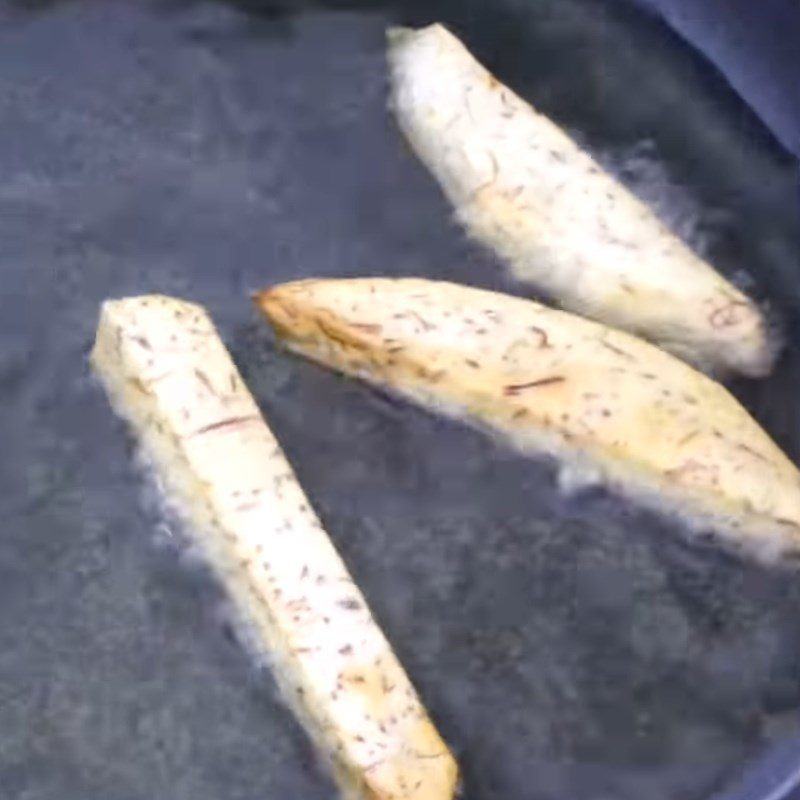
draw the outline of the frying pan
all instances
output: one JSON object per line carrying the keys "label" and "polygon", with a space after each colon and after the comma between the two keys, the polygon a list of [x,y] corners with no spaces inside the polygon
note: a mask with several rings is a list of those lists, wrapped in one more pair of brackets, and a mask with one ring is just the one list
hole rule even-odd
{"label": "frying pan", "polygon": [[800,236],[792,161],[715,72],[654,18],[621,3],[539,0],[299,8],[283,15],[221,5],[110,1],[3,10],[0,34],[0,383],[4,455],[0,467],[0,796],[14,800],[326,800],[335,796],[327,776],[277,695],[266,665],[254,661],[230,633],[230,611],[213,580],[182,546],[136,462],[133,445],[85,368],[100,300],[158,290],[207,305],[319,512],[463,767],[467,800],[761,800],[790,797],[796,776],[800,701],[800,581],[792,570],[769,570],[684,538],[677,526],[598,490],[565,497],[557,491],[553,465],[522,459],[477,433],[420,412],[281,353],[248,306],[247,293],[272,282],[310,275],[428,275],[519,293],[490,255],[464,240],[431,178],[410,155],[386,112],[383,28],[390,22],[446,21],[504,79],[568,129],[659,210],[676,229],[769,307],[787,342],[773,377],[730,387],[792,458],[800,458],[797,252]]}

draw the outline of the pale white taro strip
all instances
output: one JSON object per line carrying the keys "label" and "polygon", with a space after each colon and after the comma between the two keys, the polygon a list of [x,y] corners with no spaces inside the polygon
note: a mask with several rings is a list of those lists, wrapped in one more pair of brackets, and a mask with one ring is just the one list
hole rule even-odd
{"label": "pale white taro strip", "polygon": [[754,377],[766,375],[773,365],[776,344],[757,306],[672,233],[644,204],[606,172],[563,131],[490,74],[450,32],[438,24],[419,30],[390,30],[388,59],[391,77],[391,104],[400,127],[417,155],[436,178],[469,234],[499,254],[517,278],[534,286],[567,309],[640,335],[705,369],[738,372]]}
{"label": "pale white taro strip", "polygon": [[668,353],[626,333],[527,300],[455,284],[417,279],[365,279],[303,281],[278,286],[257,296],[258,304],[289,348],[320,363],[394,391],[422,405],[498,433],[524,452],[553,455],[573,470],[598,472],[609,485],[652,506],[690,521],[692,530],[709,529],[768,560],[800,549],[800,472],[725,388]]}
{"label": "pale white taro strip", "polygon": [[163,296],[145,296],[104,303],[91,361],[117,412],[129,422],[155,466],[170,498],[175,500],[198,542],[270,659],[283,692],[315,743],[330,761],[344,797],[350,800],[451,800],[456,790],[458,768],[321,524],[205,311],[196,305]]}

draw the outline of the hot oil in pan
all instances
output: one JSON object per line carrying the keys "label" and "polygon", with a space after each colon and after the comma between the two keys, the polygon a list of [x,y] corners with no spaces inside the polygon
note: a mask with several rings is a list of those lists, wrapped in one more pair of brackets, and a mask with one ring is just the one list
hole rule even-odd
{"label": "hot oil in pan", "polygon": [[[247,681],[248,658],[219,644],[218,593],[146,538],[161,518],[143,515],[138,478],[124,468],[122,436],[98,390],[76,383],[103,298],[154,290],[182,295],[208,304],[313,501],[463,766],[467,797],[531,800],[700,800],[724,781],[746,757],[799,722],[797,581],[683,541],[676,527],[594,489],[563,497],[551,466],[520,458],[487,439],[274,351],[261,324],[242,328],[248,290],[304,275],[419,274],[520,291],[456,229],[432,181],[405,149],[386,112],[382,28],[400,15],[315,14],[277,22],[190,4],[125,4],[65,4],[7,32],[0,54],[8,111],[0,130],[0,164],[10,177],[0,190],[1,319],[28,338],[31,357],[3,373],[6,401],[8,481],[15,502],[0,544],[3,602],[0,606],[0,771],[5,789],[38,799],[328,797],[332,794],[296,725],[276,702],[262,673]],[[785,166],[713,81],[698,82],[690,58],[642,26],[616,21],[611,4],[576,1],[473,2],[412,7],[409,21],[448,21],[508,80],[599,151],[620,155],[653,137],[655,161],[697,201],[712,256],[729,275],[744,269],[785,320],[790,346],[771,380],[735,387],[770,433],[796,458],[799,454],[796,264],[798,233]],[[679,205],[676,216],[694,219],[693,207]]]}

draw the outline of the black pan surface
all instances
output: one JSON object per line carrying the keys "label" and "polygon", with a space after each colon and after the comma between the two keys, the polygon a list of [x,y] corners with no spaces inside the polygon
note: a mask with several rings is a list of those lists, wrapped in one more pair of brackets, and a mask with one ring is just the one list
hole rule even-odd
{"label": "black pan surface", "polygon": [[328,800],[335,792],[264,670],[230,636],[229,611],[209,575],[172,542],[132,455],[132,443],[85,370],[99,303],[106,297],[161,290],[207,304],[310,495],[464,768],[466,800],[700,800],[723,788],[749,759],[796,731],[800,704],[800,580],[685,541],[677,527],[598,491],[567,497],[557,491],[553,466],[524,460],[478,434],[429,416],[279,352],[248,306],[247,293],[268,283],[309,275],[427,275],[513,291],[491,256],[464,240],[433,182],[406,149],[387,114],[382,30],[388,22],[445,20],[505,79],[571,130],[656,206],[678,230],[767,303],[782,324],[788,344],[773,378],[732,386],[789,455],[800,458],[799,227],[791,164],[720,80],[656,23],[627,7],[586,0],[440,3],[257,16],[227,5],[108,1],[3,10],[0,37],[0,385],[3,456],[0,467],[0,795],[13,800]]}

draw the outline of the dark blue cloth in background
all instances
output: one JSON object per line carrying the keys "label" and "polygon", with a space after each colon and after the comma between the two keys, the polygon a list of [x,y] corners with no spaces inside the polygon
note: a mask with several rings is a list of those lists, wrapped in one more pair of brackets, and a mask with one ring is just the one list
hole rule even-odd
{"label": "dark blue cloth in background", "polygon": [[785,148],[800,158],[800,2],[796,0],[635,0],[658,14],[675,30],[716,65],[732,86],[760,117]]}

